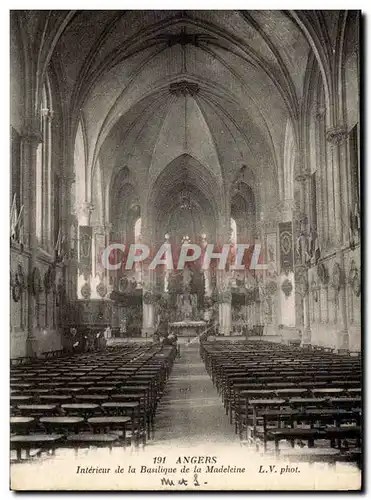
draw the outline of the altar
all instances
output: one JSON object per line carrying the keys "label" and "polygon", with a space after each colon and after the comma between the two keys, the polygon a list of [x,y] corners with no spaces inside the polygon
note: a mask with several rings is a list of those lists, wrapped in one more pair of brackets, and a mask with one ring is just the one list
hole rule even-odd
{"label": "altar", "polygon": [[190,320],[188,321],[181,321],[169,323],[169,329],[170,333],[174,333],[179,337],[195,337],[199,335],[206,330],[206,321],[194,321]]}

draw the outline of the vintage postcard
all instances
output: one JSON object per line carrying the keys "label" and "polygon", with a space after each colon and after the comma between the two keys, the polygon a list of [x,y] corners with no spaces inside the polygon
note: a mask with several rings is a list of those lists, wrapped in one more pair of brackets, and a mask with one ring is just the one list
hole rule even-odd
{"label": "vintage postcard", "polygon": [[361,11],[349,10],[14,10],[10,12],[10,391],[10,486],[12,490],[160,490],[164,491],[255,490],[361,490],[362,482],[361,227],[360,162]]}

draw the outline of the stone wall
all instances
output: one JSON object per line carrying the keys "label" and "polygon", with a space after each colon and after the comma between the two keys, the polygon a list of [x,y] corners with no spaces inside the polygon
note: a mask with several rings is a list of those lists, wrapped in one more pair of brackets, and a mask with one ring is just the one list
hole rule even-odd
{"label": "stone wall", "polygon": [[[32,333],[33,339],[33,346],[36,356],[45,351],[60,349],[62,345],[62,335],[59,327],[62,311],[58,304],[57,284],[62,278],[62,269],[57,265],[55,280],[50,289],[46,292],[44,281],[45,276],[52,262],[51,256],[39,255],[36,260],[36,266],[39,270],[41,279],[41,290],[36,299],[30,288],[29,265],[30,254],[25,250],[21,252],[19,247],[13,246],[11,253],[11,279],[13,284],[23,276],[23,284],[18,300],[16,292],[13,293],[13,287],[10,287],[10,358],[26,356],[27,352],[27,339]],[[32,325],[28,324],[30,320],[28,313],[29,301],[35,301],[35,312]]]}
{"label": "stone wall", "polygon": [[[310,269],[309,274],[309,283],[310,289],[309,293],[311,337],[312,343],[316,345],[330,346],[335,348],[339,347],[339,334],[342,328],[340,313],[339,294],[332,284],[332,270],[337,260],[335,254],[324,259],[324,263],[329,272],[329,280],[327,284],[321,283],[317,273],[317,268]],[[352,264],[357,267],[359,277],[360,275],[360,250],[359,247],[353,250],[349,249],[344,252],[344,262],[345,272],[344,281],[341,286],[345,286],[346,296],[346,304],[347,328],[349,335],[349,349],[352,351],[360,351],[361,347],[361,295],[357,295],[359,291],[354,291],[350,282],[349,282]]]}

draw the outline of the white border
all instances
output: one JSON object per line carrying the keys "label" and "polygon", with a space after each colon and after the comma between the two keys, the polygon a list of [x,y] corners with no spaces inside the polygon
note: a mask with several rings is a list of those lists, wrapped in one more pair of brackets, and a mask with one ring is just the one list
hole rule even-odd
{"label": "white border", "polygon": [[[3,265],[1,295],[1,308],[0,349],[4,358],[0,364],[1,368],[1,401],[3,405],[0,418],[1,482],[1,493],[8,497],[13,494],[9,491],[9,430],[8,402],[9,398],[9,377],[8,373],[9,361],[9,294],[8,290],[9,270],[9,230],[8,225],[9,199],[9,9],[46,9],[65,10],[69,8],[87,10],[115,9],[122,10],[141,9],[156,10],[163,9],[212,10],[246,9],[253,10],[282,8],[282,3],[277,1],[266,1],[260,0],[224,2],[219,0],[207,1],[191,0],[179,2],[138,0],[134,2],[112,1],[98,2],[82,0],[71,2],[48,2],[41,0],[30,2],[17,0],[12,2],[6,1],[1,5],[0,30],[1,41],[0,46],[2,75],[0,96],[3,118],[0,123],[1,128],[0,139],[1,137],[2,166],[0,188],[0,207],[2,235],[2,241],[0,247],[0,261]],[[286,8],[298,10],[327,9],[361,9],[365,16],[363,33],[365,37],[363,67],[364,78],[363,101],[367,103],[367,108],[363,108],[363,126],[365,126],[370,114],[370,99],[365,99],[369,89],[369,65],[367,56],[370,52],[370,36],[365,36],[368,25],[367,15],[370,11],[369,3],[364,0],[352,4],[342,0],[324,2],[317,0],[291,3]],[[367,126],[364,141],[368,146],[364,160],[363,181],[367,180],[367,186],[364,192],[366,198],[366,193],[370,193],[371,175],[365,176],[367,170],[371,142],[370,133],[370,126]],[[371,205],[369,201],[363,221],[365,225],[364,232],[365,237],[370,230],[371,210]],[[256,494],[248,493],[249,497],[262,498],[274,498],[273,494]],[[368,336],[368,317],[366,317],[367,307],[365,307],[364,339]],[[366,343],[367,349],[366,355],[367,360],[371,360],[370,351],[371,340]],[[365,463],[365,477],[369,475],[369,466]],[[81,494],[70,493],[69,498],[78,498]],[[368,265],[367,280],[368,285],[371,271]],[[365,428],[370,429],[368,414]],[[367,432],[367,450],[371,432]],[[52,494],[43,494],[43,498],[52,498]],[[369,396],[371,384],[367,386],[367,396]],[[104,493],[93,496],[98,497],[107,497]],[[226,494],[222,496],[232,498],[232,494]],[[331,496],[340,496],[336,493]],[[364,258],[368,256],[365,251]],[[148,494],[142,495],[149,498]]]}

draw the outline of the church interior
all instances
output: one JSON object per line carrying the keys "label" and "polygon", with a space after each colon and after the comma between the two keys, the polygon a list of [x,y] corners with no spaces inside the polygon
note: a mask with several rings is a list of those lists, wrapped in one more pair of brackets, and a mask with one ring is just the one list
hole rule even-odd
{"label": "church interior", "polygon": [[[61,449],[85,447],[156,446],[156,442],[201,441],[204,435],[277,455],[299,450],[302,458],[335,464],[347,462],[361,469],[361,351],[360,42],[361,16],[359,11],[115,10],[19,10],[10,12],[10,363],[11,445],[16,468],[37,461],[46,452],[52,462]],[[187,245],[261,245],[260,261],[265,269],[203,268],[197,260],[181,270],[165,265],[153,271],[145,260],[136,262],[128,271],[125,266],[105,266],[101,255],[111,245],[145,245],[154,252],[165,243],[177,248]],[[110,252],[110,264],[124,260],[124,250]]]}

